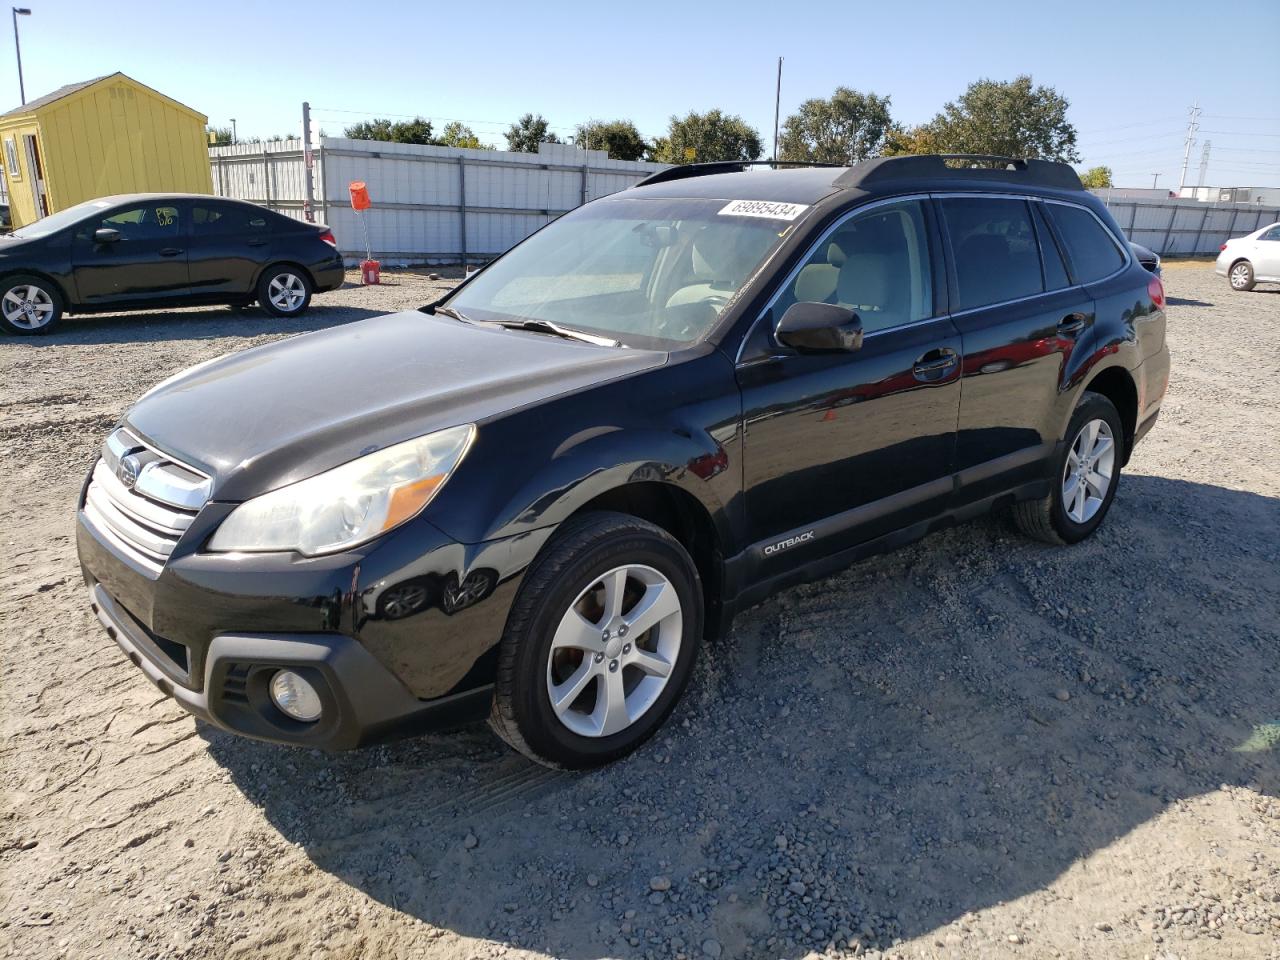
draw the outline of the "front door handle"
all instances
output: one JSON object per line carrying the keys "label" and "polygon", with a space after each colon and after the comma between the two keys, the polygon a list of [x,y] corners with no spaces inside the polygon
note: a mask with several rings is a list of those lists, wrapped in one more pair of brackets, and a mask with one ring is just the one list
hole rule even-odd
{"label": "front door handle", "polygon": [[1058,331],[1061,335],[1072,337],[1080,333],[1085,327],[1087,323],[1087,318],[1084,314],[1078,313],[1072,313],[1063,318],[1058,325]]}
{"label": "front door handle", "polygon": [[265,246],[268,242],[265,240],[252,240],[247,242],[247,245],[251,247]]}
{"label": "front door handle", "polygon": [[179,255],[185,251],[181,248],[173,248],[164,248],[159,251],[159,255],[165,257],[171,257]]}
{"label": "front door handle", "polygon": [[949,348],[942,348],[930,351],[917,359],[913,367],[913,373],[918,380],[930,382],[942,379],[959,364],[959,355],[953,350]]}

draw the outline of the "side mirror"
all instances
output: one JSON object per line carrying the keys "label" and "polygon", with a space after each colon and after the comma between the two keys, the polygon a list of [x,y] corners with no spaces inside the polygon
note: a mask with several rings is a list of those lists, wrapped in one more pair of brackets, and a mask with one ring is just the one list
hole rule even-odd
{"label": "side mirror", "polygon": [[112,243],[116,242],[120,239],[121,235],[118,230],[111,228],[100,228],[95,231],[93,235],[93,239],[95,243]]}
{"label": "side mirror", "polygon": [[796,302],[787,309],[776,328],[776,338],[782,344],[804,353],[849,352],[858,350],[862,346],[863,328],[857,313],[851,309],[821,302]]}

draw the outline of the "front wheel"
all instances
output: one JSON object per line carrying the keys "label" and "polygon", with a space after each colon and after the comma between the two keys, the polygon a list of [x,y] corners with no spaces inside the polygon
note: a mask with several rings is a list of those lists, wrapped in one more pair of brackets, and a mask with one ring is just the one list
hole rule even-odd
{"label": "front wheel", "polygon": [[289,317],[298,315],[307,309],[312,295],[312,285],[305,271],[290,265],[269,267],[260,278],[257,289],[258,302],[270,314],[281,317]]}
{"label": "front wheel", "polygon": [[699,574],[685,549],[661,528],[629,515],[599,512],[569,521],[530,569],[513,606],[501,644],[490,725],[502,739],[533,760],[554,767],[587,768],[613,761],[633,751],[662,726],[688,682],[700,645],[703,615]]}
{"label": "front wheel", "polygon": [[0,284],[0,321],[8,332],[24,335],[36,335],[48,333],[60,320],[63,310],[62,300],[57,289],[48,282],[37,277],[17,275],[8,278]]}
{"label": "front wheel", "polygon": [[1118,486],[1124,439],[1122,423],[1117,409],[1108,398],[1098,393],[1085,391],[1066,430],[1063,448],[1055,462],[1051,493],[1045,498],[1015,503],[1013,509],[1014,520],[1021,531],[1030,537],[1057,544],[1076,543],[1091,535],[1101,524],[1113,500]]}
{"label": "front wheel", "polygon": [[1255,276],[1251,264],[1247,261],[1240,261],[1232,266],[1229,272],[1229,280],[1231,287],[1235,290],[1243,292],[1252,290],[1255,285]]}

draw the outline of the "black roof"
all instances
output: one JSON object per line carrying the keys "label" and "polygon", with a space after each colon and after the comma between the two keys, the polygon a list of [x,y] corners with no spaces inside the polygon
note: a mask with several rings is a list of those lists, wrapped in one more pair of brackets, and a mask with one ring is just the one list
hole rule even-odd
{"label": "black roof", "polygon": [[840,191],[854,189],[871,192],[914,186],[932,188],[962,185],[1084,191],[1075,171],[1067,164],[1041,160],[965,155],[930,155],[877,158],[845,167],[779,165],[729,162],[683,165],[664,169],[636,183],[631,190],[648,196],[670,198],[743,199],[812,204]]}

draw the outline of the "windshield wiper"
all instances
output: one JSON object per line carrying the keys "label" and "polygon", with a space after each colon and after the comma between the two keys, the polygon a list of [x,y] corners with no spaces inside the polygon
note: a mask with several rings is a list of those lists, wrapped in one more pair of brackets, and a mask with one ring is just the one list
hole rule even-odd
{"label": "windshield wiper", "polygon": [[462,322],[474,324],[475,322],[451,306],[443,305],[438,305],[432,308],[432,313],[447,316]]}
{"label": "windshield wiper", "polygon": [[603,346],[616,347],[624,346],[620,341],[607,337],[590,334],[570,328],[561,326],[551,321],[540,319],[526,319],[517,321],[497,321],[498,325],[510,329],[520,329],[549,334]]}

